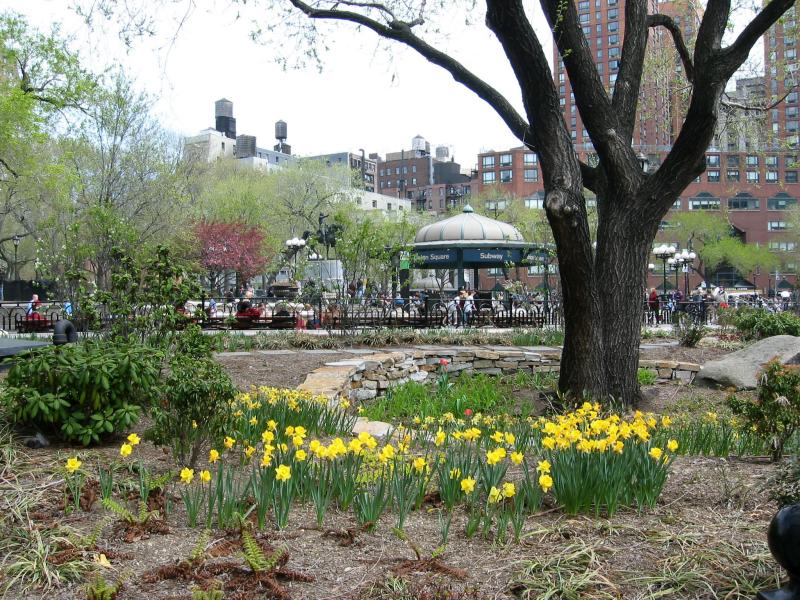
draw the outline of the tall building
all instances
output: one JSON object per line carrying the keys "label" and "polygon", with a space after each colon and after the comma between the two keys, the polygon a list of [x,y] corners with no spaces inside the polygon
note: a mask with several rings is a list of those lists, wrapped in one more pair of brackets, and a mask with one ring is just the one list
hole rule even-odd
{"label": "tall building", "polygon": [[[679,211],[713,211],[725,214],[734,231],[743,241],[766,246],[780,257],[781,267],[775,272],[738,273],[727,264],[716,269],[711,282],[730,287],[755,287],[763,291],[789,287],[796,282],[797,258],[796,237],[786,233],[791,226],[790,210],[796,206],[800,192],[797,153],[800,124],[800,104],[796,89],[798,73],[795,7],[764,38],[764,76],[737,79],[728,89],[716,133],[706,153],[707,170],[687,188],[666,217],[656,244],[668,242],[684,249],[691,241],[671,239],[669,221]],[[660,28],[651,30],[632,148],[646,157],[651,169],[659,166],[679,132],[690,88],[673,85],[683,69],[668,33]],[[543,208],[542,182],[537,179],[535,154],[524,148],[479,153],[477,190],[484,191],[488,185],[500,186],[501,196],[536,210]],[[583,30],[594,56],[599,75],[611,94],[616,80],[624,32],[624,0],[577,0],[576,5]],[[587,132],[583,127],[564,65],[554,48],[554,78],[566,123],[579,156],[590,163],[597,158]],[[697,4],[689,2],[650,0],[650,11],[672,15],[689,43],[695,37],[701,14]],[[661,264],[654,259],[656,267],[648,283],[659,287],[663,280]],[[541,282],[534,267],[532,284]],[[763,108],[782,98],[784,100],[768,110]],[[699,277],[692,277],[691,285],[699,284]]]}

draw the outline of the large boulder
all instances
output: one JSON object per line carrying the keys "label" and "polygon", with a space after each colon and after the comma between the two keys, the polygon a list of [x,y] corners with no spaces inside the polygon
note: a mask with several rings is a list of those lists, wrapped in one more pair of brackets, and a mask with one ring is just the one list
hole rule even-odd
{"label": "large boulder", "polygon": [[694,383],[700,385],[731,387],[738,389],[754,389],[757,385],[757,376],[763,365],[775,357],[783,364],[798,364],[800,360],[800,337],[781,335],[764,339],[740,350],[727,355],[718,360],[706,363],[699,372]]}

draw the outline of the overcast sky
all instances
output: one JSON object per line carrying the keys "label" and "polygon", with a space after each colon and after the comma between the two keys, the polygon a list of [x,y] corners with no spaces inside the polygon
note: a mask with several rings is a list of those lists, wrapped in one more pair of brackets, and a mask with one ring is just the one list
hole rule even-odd
{"label": "overcast sky", "polygon": [[[420,134],[434,146],[450,145],[456,160],[468,168],[475,165],[478,152],[487,149],[502,149],[520,145],[492,109],[438,68],[397,45],[392,60],[376,48],[376,36],[341,24],[322,73],[311,67],[285,72],[273,62],[273,49],[250,41],[251,24],[236,19],[236,10],[219,5],[209,12],[196,8],[176,38],[171,19],[164,18],[165,28],[154,40],[141,42],[128,52],[113,31],[88,33],[84,24],[69,9],[67,0],[7,0],[3,5],[26,16],[33,25],[47,31],[54,22],[62,23],[63,32],[74,35],[73,45],[92,68],[99,71],[111,64],[121,64],[129,76],[156,98],[154,111],[166,127],[184,136],[214,125],[214,100],[224,97],[233,101],[238,133],[256,135],[259,147],[273,147],[275,121],[282,119],[288,123],[288,140],[294,154],[307,155],[359,149],[380,154],[410,148],[412,136]],[[482,13],[472,29],[458,23],[447,45],[462,62],[498,88],[521,110],[518,87],[497,42],[483,26]],[[544,22],[536,22],[538,32],[546,31]]]}
{"label": "overcast sky", "polygon": [[[160,30],[155,38],[137,41],[133,49],[126,49],[111,28],[90,30],[70,9],[71,0],[4,0],[3,7],[24,14],[34,26],[48,31],[54,22],[60,23],[64,33],[74,36],[73,45],[90,67],[98,72],[112,65],[121,65],[138,86],[155,96],[154,112],[166,127],[181,135],[192,135],[214,124],[214,100],[224,97],[233,101],[238,133],[256,135],[260,147],[274,146],[274,122],[281,119],[288,123],[288,141],[294,154],[306,155],[363,150],[382,154],[410,148],[412,136],[420,134],[434,146],[447,144],[462,167],[474,167],[478,152],[490,149],[499,150],[520,145],[493,110],[440,69],[397,44],[391,56],[377,47],[377,36],[367,31],[359,32],[347,24],[337,24],[327,40],[331,47],[321,74],[314,68],[284,71],[274,61],[275,48],[250,41],[252,26],[248,18],[236,19],[241,5],[231,7],[230,0],[200,0],[179,32],[175,35],[179,11],[159,13]],[[483,12],[474,15],[475,26],[468,27],[456,19],[446,25],[452,33],[446,44],[451,54],[499,90],[522,112],[519,89],[498,43],[483,25]],[[549,59],[552,43],[542,16],[531,18]],[[751,55],[760,57],[760,45]]]}

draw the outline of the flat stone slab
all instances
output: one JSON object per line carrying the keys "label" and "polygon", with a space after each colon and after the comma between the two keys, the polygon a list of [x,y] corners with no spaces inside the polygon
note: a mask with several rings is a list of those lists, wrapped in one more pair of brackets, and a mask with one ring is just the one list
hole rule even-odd
{"label": "flat stone slab", "polygon": [[342,352],[347,353],[358,355],[374,354],[376,351],[372,349],[354,348],[349,349],[343,349]]}
{"label": "flat stone slab", "polygon": [[733,387],[737,389],[754,389],[757,385],[757,377],[763,365],[775,357],[783,364],[800,364],[800,337],[782,335],[764,339],[740,350],[727,355],[718,360],[706,363],[702,368],[695,379],[695,384],[711,386]]}
{"label": "flat stone slab", "polygon": [[328,354],[339,354],[340,352],[339,350],[325,349],[310,349],[308,350],[302,350],[299,352],[310,354],[315,354],[319,355]]}
{"label": "flat stone slab", "polygon": [[234,351],[230,352],[219,352],[214,355],[220,357],[241,357],[250,356],[251,354],[250,352],[238,351]]}
{"label": "flat stone slab", "polygon": [[357,367],[363,364],[365,361],[358,359],[352,359],[348,360],[336,361],[325,363],[325,366],[332,367],[353,367],[353,366]]}
{"label": "flat stone slab", "polygon": [[296,354],[296,351],[292,350],[258,350],[257,353],[260,354],[269,356],[270,355],[287,355]]}
{"label": "flat stone slab", "polygon": [[394,431],[395,427],[391,424],[379,421],[370,421],[363,417],[359,417],[353,429],[353,434],[358,435],[359,433],[366,432],[377,438],[386,438]]}

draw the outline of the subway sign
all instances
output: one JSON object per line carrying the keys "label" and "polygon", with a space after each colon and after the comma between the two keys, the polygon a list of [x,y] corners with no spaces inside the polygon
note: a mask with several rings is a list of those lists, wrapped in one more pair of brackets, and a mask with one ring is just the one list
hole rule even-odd
{"label": "subway sign", "polygon": [[492,248],[488,249],[464,249],[464,263],[493,264],[517,263],[521,261],[522,253],[520,249],[505,249]]}

